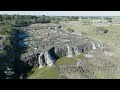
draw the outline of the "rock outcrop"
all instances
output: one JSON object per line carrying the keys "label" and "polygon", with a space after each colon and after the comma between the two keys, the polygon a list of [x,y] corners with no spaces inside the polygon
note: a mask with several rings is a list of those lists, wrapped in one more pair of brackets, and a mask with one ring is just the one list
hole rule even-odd
{"label": "rock outcrop", "polygon": [[[45,65],[50,66],[55,62],[58,58],[63,57],[65,56],[70,57],[77,55],[81,53],[90,51],[98,48],[102,49],[103,47],[104,46],[100,43],[98,42],[97,44],[95,41],[88,39],[83,38],[79,36],[62,31],[64,30],[58,29],[42,29],[38,30],[30,30],[25,32],[28,34],[26,38],[24,40],[20,41],[22,44],[23,45],[25,44],[27,47],[26,53],[22,54],[21,59],[22,60],[26,62],[32,66],[36,66],[40,68]],[[23,37],[20,35],[19,35],[19,36]]]}

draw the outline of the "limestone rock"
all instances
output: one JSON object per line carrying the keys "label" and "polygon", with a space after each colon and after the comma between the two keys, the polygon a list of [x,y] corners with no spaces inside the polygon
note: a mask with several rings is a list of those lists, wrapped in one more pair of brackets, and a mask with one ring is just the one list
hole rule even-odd
{"label": "limestone rock", "polygon": [[111,52],[104,51],[104,54],[108,56],[113,56],[113,53]]}
{"label": "limestone rock", "polygon": [[[45,65],[49,66],[53,65],[55,61],[59,58],[66,56],[71,57],[79,54],[84,52],[88,52],[94,49],[98,49],[98,48],[102,49],[102,47],[103,47],[101,43],[93,41],[93,40],[83,38],[82,35],[80,38],[80,36],[68,33],[60,29],[48,29],[42,30],[44,29],[41,29],[37,30],[26,31],[27,35],[27,37],[21,41],[23,42],[21,43],[19,42],[20,45],[24,43],[27,48],[27,50],[21,56],[21,60],[22,60],[31,66],[36,66],[40,68],[44,66]],[[89,55],[88,55],[88,57],[93,57]]]}
{"label": "limestone rock", "polygon": [[94,57],[90,54],[85,54],[84,56],[87,58],[91,58]]}

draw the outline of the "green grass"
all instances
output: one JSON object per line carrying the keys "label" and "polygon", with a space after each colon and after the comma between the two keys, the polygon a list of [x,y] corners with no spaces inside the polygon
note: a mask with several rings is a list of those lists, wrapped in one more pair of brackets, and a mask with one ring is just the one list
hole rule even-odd
{"label": "green grass", "polygon": [[120,76],[120,74],[117,74],[107,70],[98,70],[98,69],[94,71],[94,76],[95,74],[96,79],[106,79],[119,78]]}
{"label": "green grass", "polygon": [[81,22],[84,23],[89,23],[94,19],[81,19]]}
{"label": "green grass", "polygon": [[96,26],[88,25],[79,26],[81,25],[74,25],[76,26],[71,26],[72,29],[77,30],[87,30],[88,31],[89,30],[90,31],[96,28],[94,27]]}
{"label": "green grass", "polygon": [[80,54],[73,57],[63,57],[57,60],[58,61],[54,64],[57,65],[75,65],[77,63],[78,59],[84,60],[85,58],[83,53]]}
{"label": "green grass", "polygon": [[57,65],[72,65],[76,64],[77,60],[76,58],[72,57],[63,57],[59,59],[58,59],[56,63],[54,64]]}
{"label": "green grass", "polygon": [[[88,35],[89,34],[90,35],[95,39],[99,41],[105,42],[109,43],[108,42],[110,43],[119,42],[119,38],[120,39],[118,35],[116,34],[120,34],[120,25],[115,25],[113,26],[109,26],[103,27],[106,29],[110,31],[112,31],[114,36],[110,36],[112,35],[108,33],[109,34],[99,34],[97,35],[95,31],[89,31]],[[116,37],[116,35],[117,35],[117,36]]]}
{"label": "green grass", "polygon": [[77,58],[83,60],[85,59],[84,53],[81,53],[81,54],[74,56]]}
{"label": "green grass", "polygon": [[29,76],[26,78],[31,79],[57,79],[59,76],[59,72],[55,66],[47,67],[46,66],[40,69],[38,68],[34,68],[31,70],[32,71],[27,74]]}
{"label": "green grass", "polygon": [[34,73],[36,70],[37,72],[37,68],[35,66],[31,71],[27,73],[27,77],[28,77]]}
{"label": "green grass", "polygon": [[120,32],[120,25],[113,25],[115,26],[110,26],[104,27],[107,29],[111,31],[116,31]]}
{"label": "green grass", "polygon": [[108,71],[102,70],[96,70],[95,69],[94,74],[96,77],[96,78],[100,79],[107,78]]}
{"label": "green grass", "polygon": [[51,67],[45,71],[42,72],[40,78],[43,79],[57,79],[59,76],[59,72],[56,67]]}

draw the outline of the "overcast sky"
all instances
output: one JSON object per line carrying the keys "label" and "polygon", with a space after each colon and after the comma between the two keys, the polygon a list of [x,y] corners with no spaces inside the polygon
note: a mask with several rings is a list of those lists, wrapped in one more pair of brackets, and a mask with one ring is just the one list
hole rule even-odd
{"label": "overcast sky", "polygon": [[15,14],[24,15],[39,15],[54,16],[120,16],[120,11],[0,11],[0,14],[7,14],[11,15]]}

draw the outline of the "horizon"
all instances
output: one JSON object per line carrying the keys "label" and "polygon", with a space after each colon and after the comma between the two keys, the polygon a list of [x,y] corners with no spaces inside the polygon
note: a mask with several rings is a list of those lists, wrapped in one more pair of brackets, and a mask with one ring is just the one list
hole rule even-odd
{"label": "horizon", "polygon": [[4,14],[11,15],[32,15],[39,16],[43,15],[48,16],[120,16],[120,11],[0,11],[0,15],[6,15]]}

